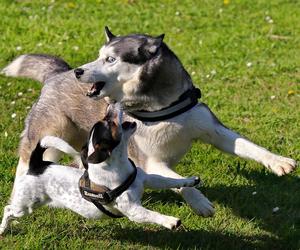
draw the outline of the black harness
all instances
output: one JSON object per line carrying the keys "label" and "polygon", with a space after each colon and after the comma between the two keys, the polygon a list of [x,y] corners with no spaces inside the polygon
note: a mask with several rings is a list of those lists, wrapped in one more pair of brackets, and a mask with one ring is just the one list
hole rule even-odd
{"label": "black harness", "polygon": [[198,104],[198,98],[202,97],[200,89],[193,87],[182,94],[177,101],[174,102],[169,106],[160,110],[151,112],[142,110],[138,111],[125,111],[128,115],[141,121],[148,122],[153,122],[166,120],[172,118],[181,114],[187,111],[193,107],[197,104]]}
{"label": "black harness", "polygon": [[79,187],[82,197],[88,201],[92,202],[99,210],[110,217],[115,218],[120,218],[124,215],[117,215],[112,213],[106,209],[103,205],[106,205],[110,203],[114,200],[130,187],[129,186],[134,182],[137,174],[137,169],[133,161],[129,159],[132,165],[134,170],[132,174],[130,174],[128,178],[119,186],[112,190],[105,186],[94,184],[89,178],[87,168],[79,181]]}

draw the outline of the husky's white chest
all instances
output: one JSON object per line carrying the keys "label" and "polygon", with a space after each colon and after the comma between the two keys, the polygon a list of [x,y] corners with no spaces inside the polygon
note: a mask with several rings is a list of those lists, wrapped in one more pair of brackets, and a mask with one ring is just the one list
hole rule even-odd
{"label": "husky's white chest", "polygon": [[179,161],[189,148],[191,144],[191,137],[187,131],[189,121],[181,118],[171,119],[167,121],[143,123],[137,120],[138,127],[136,132],[134,135],[134,140],[137,145],[139,149],[146,158],[150,158],[158,160],[166,163],[170,166],[175,165]]}

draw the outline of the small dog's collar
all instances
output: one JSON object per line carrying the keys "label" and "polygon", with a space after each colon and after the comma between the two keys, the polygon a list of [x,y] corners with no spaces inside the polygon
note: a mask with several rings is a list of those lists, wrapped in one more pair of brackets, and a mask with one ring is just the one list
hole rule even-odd
{"label": "small dog's collar", "polygon": [[165,120],[172,118],[181,114],[185,112],[195,106],[198,102],[198,98],[202,97],[201,96],[201,92],[200,89],[193,87],[193,88],[188,90],[181,95],[178,100],[167,107],[157,111],[151,111],[153,112],[141,110],[142,111],[125,111],[128,115],[141,121],[148,122],[162,121]]}
{"label": "small dog's collar", "polygon": [[100,210],[105,214],[113,218],[119,218],[124,216],[122,215],[116,215],[105,209],[103,205],[109,204],[119,196],[126,190],[127,190],[134,181],[136,177],[137,173],[137,169],[133,161],[129,159],[134,169],[133,173],[129,175],[129,177],[120,185],[116,188],[112,190],[105,186],[94,184],[89,178],[88,172],[86,169],[79,181],[79,186],[80,192],[83,198],[91,202]]}

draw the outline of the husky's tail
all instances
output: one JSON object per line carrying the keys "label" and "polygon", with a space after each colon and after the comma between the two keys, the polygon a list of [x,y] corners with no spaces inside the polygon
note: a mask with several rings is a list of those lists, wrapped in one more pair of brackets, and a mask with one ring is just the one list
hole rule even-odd
{"label": "husky's tail", "polygon": [[69,70],[72,68],[62,59],[54,56],[43,54],[25,54],[20,56],[15,59],[0,72],[6,76],[19,77],[24,77],[32,79],[39,81],[43,83],[48,79],[56,74],[64,72]]}

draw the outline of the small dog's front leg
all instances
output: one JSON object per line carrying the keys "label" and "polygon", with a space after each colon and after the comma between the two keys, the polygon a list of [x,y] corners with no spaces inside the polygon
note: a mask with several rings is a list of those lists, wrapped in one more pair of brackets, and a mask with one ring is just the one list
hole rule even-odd
{"label": "small dog's front leg", "polygon": [[199,177],[195,177],[195,176],[188,178],[170,178],[155,174],[145,174],[145,181],[144,185],[149,188],[152,189],[164,189],[175,188],[188,187],[192,187],[197,185],[201,183],[201,181]]}
{"label": "small dog's front leg", "polygon": [[177,218],[171,216],[167,216],[147,209],[138,204],[127,204],[131,207],[125,206],[121,206],[123,207],[118,209],[132,221],[140,223],[152,223],[160,225],[172,230],[176,229],[177,228],[181,225],[181,220]]}

